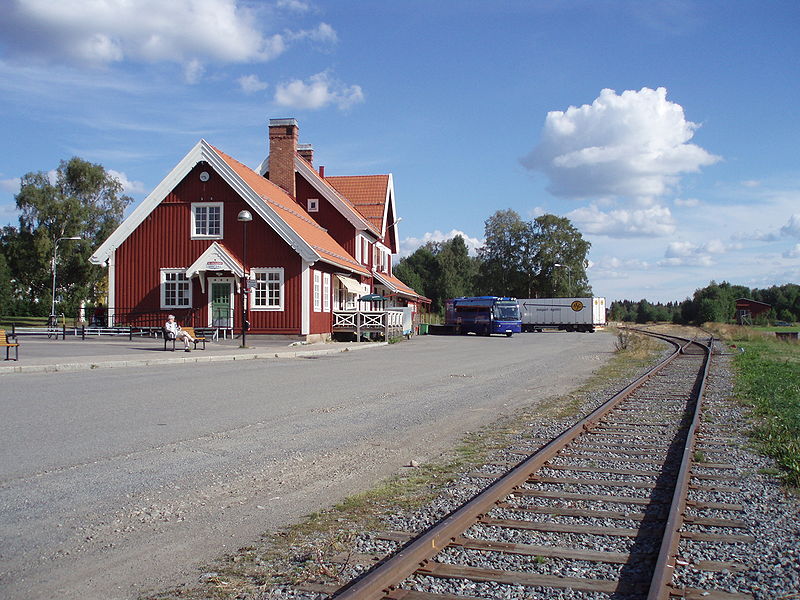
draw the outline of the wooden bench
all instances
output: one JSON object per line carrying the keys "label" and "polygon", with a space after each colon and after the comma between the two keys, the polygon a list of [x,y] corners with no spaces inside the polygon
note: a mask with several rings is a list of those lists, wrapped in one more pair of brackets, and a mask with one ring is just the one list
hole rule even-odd
{"label": "wooden bench", "polygon": [[[194,339],[194,348],[196,351],[198,343],[202,343],[202,349],[206,350],[206,338],[202,336],[197,335],[193,327],[182,327],[181,330],[185,332]],[[166,352],[169,341],[173,342],[171,351],[175,351],[176,339],[178,339],[165,329],[162,329],[164,336],[164,349]]]}
{"label": "wooden bench", "polygon": [[6,347],[6,360],[10,360],[10,349],[13,348],[15,349],[15,357],[13,360],[18,361],[18,350],[19,344],[16,342],[10,342],[8,338],[4,329],[0,329],[0,347]]}

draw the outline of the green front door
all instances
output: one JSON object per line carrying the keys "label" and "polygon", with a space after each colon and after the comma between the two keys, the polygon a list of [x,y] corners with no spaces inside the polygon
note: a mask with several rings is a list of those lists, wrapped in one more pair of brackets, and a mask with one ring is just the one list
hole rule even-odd
{"label": "green front door", "polygon": [[231,308],[231,284],[228,282],[212,282],[211,287],[211,327],[218,327],[233,328],[233,314]]}

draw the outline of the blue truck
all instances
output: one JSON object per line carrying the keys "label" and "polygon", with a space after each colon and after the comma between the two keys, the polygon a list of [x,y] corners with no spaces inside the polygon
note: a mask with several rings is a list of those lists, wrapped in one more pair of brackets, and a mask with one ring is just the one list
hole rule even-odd
{"label": "blue truck", "polygon": [[446,301],[445,322],[442,333],[466,334],[471,332],[480,335],[503,334],[510,337],[514,333],[521,333],[521,323],[519,307],[516,299],[507,297],[483,296],[479,297],[464,297],[454,298]]}

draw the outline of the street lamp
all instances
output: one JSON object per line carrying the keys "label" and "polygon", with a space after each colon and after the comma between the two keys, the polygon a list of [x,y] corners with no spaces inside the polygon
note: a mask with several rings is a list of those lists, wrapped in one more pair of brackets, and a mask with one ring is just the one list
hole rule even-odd
{"label": "street lamp", "polygon": [[51,318],[55,316],[56,279],[56,271],[57,251],[58,243],[63,240],[80,240],[80,236],[63,236],[65,237],[60,237],[55,240],[54,245],[52,261],[52,297],[51,310],[50,314]]}
{"label": "street lamp", "polygon": [[570,294],[572,290],[571,289],[571,268],[570,266],[565,264],[556,263],[552,266],[556,267],[569,269],[568,270],[568,294]]}
{"label": "street lamp", "polygon": [[247,294],[248,292],[247,283],[247,224],[253,220],[251,212],[247,210],[243,210],[238,213],[237,220],[243,223],[243,273],[241,286],[242,300],[242,324],[241,328],[242,334],[242,339],[241,348],[246,348],[246,332],[249,326],[247,310]]}

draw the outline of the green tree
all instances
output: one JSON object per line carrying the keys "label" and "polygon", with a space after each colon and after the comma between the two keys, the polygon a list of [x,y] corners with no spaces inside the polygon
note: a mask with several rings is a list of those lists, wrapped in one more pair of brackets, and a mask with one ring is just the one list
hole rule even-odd
{"label": "green tree", "polygon": [[534,264],[533,228],[530,222],[524,222],[513,209],[497,211],[485,221],[485,244],[478,254],[482,261],[479,282],[480,290],[486,294],[501,296],[532,297],[537,270]]}
{"label": "green tree", "polygon": [[132,198],[122,194],[122,184],[101,166],[75,157],[67,161],[61,161],[53,180],[45,172],[31,172],[22,177],[20,192],[15,196],[17,208],[20,212],[19,228],[5,228],[2,235],[4,246],[9,248],[8,262],[19,295],[30,299],[33,304],[32,312],[40,314],[49,312],[52,293],[52,263],[55,246],[58,238],[80,236],[80,240],[64,242],[58,245],[57,262],[57,296],[64,296],[59,308],[68,314],[74,314],[79,303],[84,300],[95,300],[104,287],[105,269],[89,263],[88,259],[94,249],[102,243],[121,222],[125,208],[132,202]]}
{"label": "green tree", "polygon": [[442,244],[436,257],[438,264],[440,278],[438,288],[438,293],[442,300],[456,297],[473,295],[478,268],[477,261],[469,255],[468,248],[462,236],[458,235]]}
{"label": "green tree", "polygon": [[538,271],[536,279],[536,292],[543,297],[574,297],[591,296],[592,292],[586,273],[587,257],[591,243],[583,239],[579,230],[572,225],[569,219],[546,213],[533,221],[533,244],[535,251],[533,262]]}

